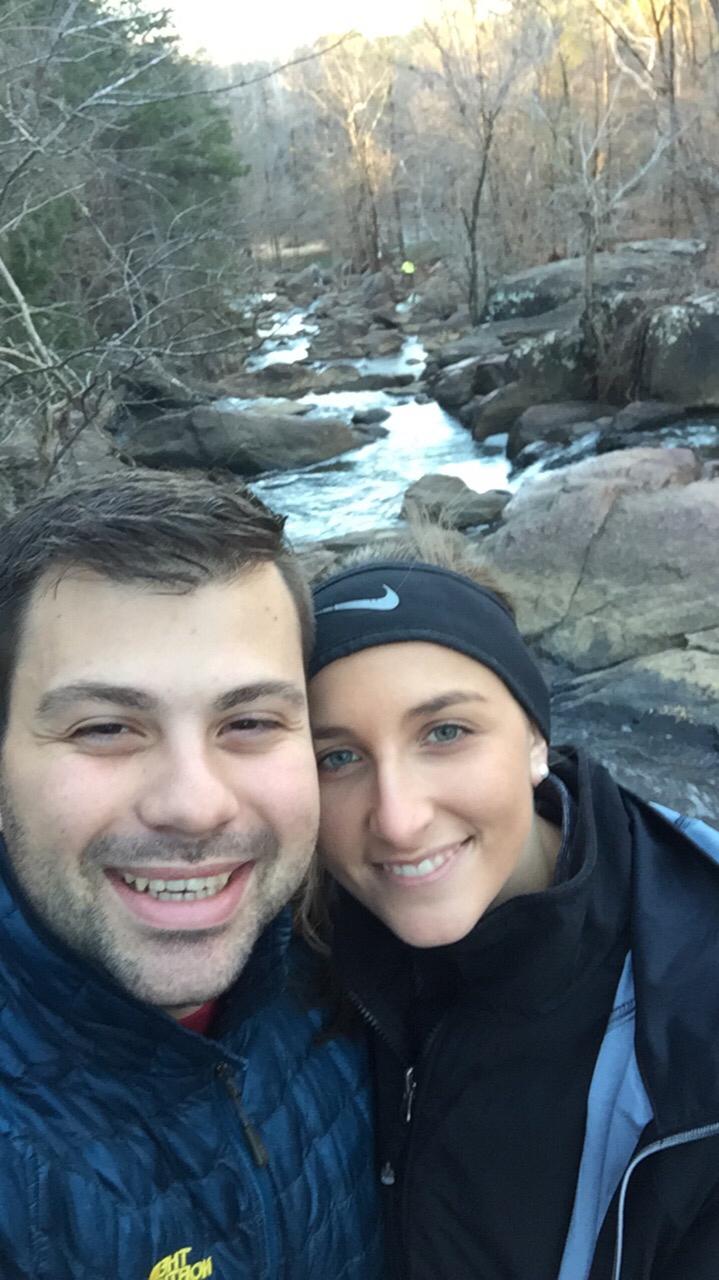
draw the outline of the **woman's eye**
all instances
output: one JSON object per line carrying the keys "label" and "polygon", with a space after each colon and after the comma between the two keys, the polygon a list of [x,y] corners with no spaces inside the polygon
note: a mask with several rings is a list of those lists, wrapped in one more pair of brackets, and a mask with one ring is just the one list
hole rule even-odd
{"label": "woman's eye", "polygon": [[461,726],[453,723],[446,723],[434,727],[427,735],[427,741],[440,745],[453,743],[459,740],[469,732]]}
{"label": "woman's eye", "polygon": [[333,750],[320,756],[317,761],[318,769],[322,772],[336,772],[345,767],[358,761],[359,757],[357,753],[347,748]]}

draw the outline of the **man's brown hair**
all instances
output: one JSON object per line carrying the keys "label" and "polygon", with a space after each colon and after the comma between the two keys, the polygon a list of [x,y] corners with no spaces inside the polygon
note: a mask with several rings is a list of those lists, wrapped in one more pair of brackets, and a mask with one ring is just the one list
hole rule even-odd
{"label": "man's brown hair", "polygon": [[313,630],[311,603],[304,576],[283,535],[284,520],[243,487],[230,481],[217,483],[201,476],[178,473],[130,471],[76,482],[32,499],[0,529],[0,733],[4,731],[24,615],[35,586],[49,573],[63,574],[76,569],[89,570],[116,582],[141,582],[178,592],[190,591],[210,581],[229,579],[263,562],[276,564],[296,605],[305,658],[311,649]]}

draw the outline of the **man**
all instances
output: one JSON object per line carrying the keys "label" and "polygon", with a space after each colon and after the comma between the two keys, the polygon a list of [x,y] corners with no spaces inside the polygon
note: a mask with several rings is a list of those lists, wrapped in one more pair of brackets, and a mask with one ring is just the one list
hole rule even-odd
{"label": "man", "polygon": [[303,655],[311,638],[311,615],[304,584],[282,540],[282,523],[246,494],[194,478],[129,474],[37,499],[6,525],[0,547],[1,814],[5,847],[0,856],[0,1258],[1,1280],[340,1280],[371,1280],[378,1272],[377,1214],[371,1182],[371,1139],[361,1052],[343,1037],[319,1044],[320,1016],[307,1011],[287,980],[289,925],[282,909],[301,882],[313,849],[317,819],[316,777],[306,712]]}

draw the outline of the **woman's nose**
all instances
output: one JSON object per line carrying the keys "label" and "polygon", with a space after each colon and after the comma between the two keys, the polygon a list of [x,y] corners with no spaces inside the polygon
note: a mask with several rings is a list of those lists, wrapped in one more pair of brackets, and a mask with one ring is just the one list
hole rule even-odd
{"label": "woman's nose", "polygon": [[434,808],[420,777],[414,777],[410,771],[394,769],[379,771],[376,781],[376,789],[369,816],[369,828],[373,836],[393,847],[413,852],[421,849],[424,834],[432,819]]}

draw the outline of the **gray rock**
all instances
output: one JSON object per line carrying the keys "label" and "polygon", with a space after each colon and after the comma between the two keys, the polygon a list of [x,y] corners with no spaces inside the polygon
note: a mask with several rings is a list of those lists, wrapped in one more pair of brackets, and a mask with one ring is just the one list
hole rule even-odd
{"label": "gray rock", "polygon": [[480,363],[480,357],[466,358],[457,364],[448,365],[442,372],[430,385],[434,397],[441,406],[450,410],[459,408],[470,400],[475,392],[475,376]]}
{"label": "gray rock", "polygon": [[479,441],[497,433],[506,432],[523,411],[536,401],[537,395],[533,388],[518,381],[513,381],[482,397],[476,398],[461,410],[460,421],[471,430],[474,438]]}
{"label": "gray rock", "polygon": [[354,391],[391,389],[412,385],[415,380],[412,373],[360,373],[355,365],[350,363],[335,364],[319,369],[303,361],[292,364],[274,364],[247,376],[244,382],[238,381],[234,382],[235,394],[248,396],[277,395],[301,395],[343,390]]}
{"label": "gray rock", "polygon": [[[675,241],[660,239],[651,241],[632,242],[613,251],[597,254],[595,261],[595,287],[598,295],[633,289],[655,288],[684,278],[693,261],[697,261],[706,247],[699,241]],[[482,318],[486,320],[502,320],[519,316],[532,317],[580,298],[584,287],[584,258],[579,257],[562,260],[515,274],[504,279],[489,295]]]}
{"label": "gray rock", "polygon": [[499,516],[511,497],[506,491],[488,491],[481,493],[473,490],[457,477],[441,474],[427,474],[412,484],[405,492],[401,514],[406,517],[418,512],[430,519],[440,520],[449,527],[460,529],[491,522]]}
{"label": "gray rock", "polygon": [[543,651],[583,672],[604,668],[674,646],[678,632],[690,633],[719,626],[719,483],[700,479],[700,464],[691,449],[636,449],[594,458],[540,477],[517,493],[505,510],[502,527],[484,543],[501,583],[520,604],[520,627],[540,641]]}
{"label": "gray rock", "polygon": [[719,793],[716,782],[717,724],[716,658],[714,669],[696,662],[694,653],[674,648],[649,657],[631,660],[604,671],[558,681],[552,707],[555,742],[573,741],[604,763],[618,780],[639,794],[719,825]]}
{"label": "gray rock", "polygon": [[298,300],[319,295],[324,285],[322,272],[317,263],[312,263],[301,270],[287,277],[284,283],[284,291],[291,300]]}
{"label": "gray rock", "polygon": [[384,309],[393,307],[396,300],[395,295],[395,286],[392,274],[388,269],[383,269],[377,272],[367,273],[362,279],[359,296],[363,305],[372,309]]}
{"label": "gray rock", "polygon": [[534,402],[562,401],[591,398],[593,377],[593,372],[586,362],[583,337],[579,331],[567,332],[552,331],[535,340],[528,339],[521,343],[512,351],[509,363],[509,377],[535,389]]}
{"label": "gray rock", "polygon": [[506,353],[467,358],[457,363],[447,366],[436,376],[428,379],[428,384],[435,398],[441,406],[451,411],[459,409],[477,395],[487,395],[507,382],[508,357]]}
{"label": "gray rock", "polygon": [[494,356],[506,358],[506,351],[500,339],[494,334],[488,331],[493,329],[493,325],[473,330],[468,334],[447,344],[432,342],[426,344],[432,356],[432,362],[441,369],[471,358]]}
{"label": "gray rock", "polygon": [[381,327],[389,329],[403,329],[403,318],[399,315],[394,307],[377,309],[372,312],[371,318],[373,323]]}
{"label": "gray rock", "polygon": [[526,446],[538,441],[553,443],[569,442],[590,430],[595,421],[614,413],[613,407],[596,402],[583,400],[534,405],[525,410],[509,430],[507,456],[514,460]]}
{"label": "gray rock", "polygon": [[679,305],[662,307],[652,315],[646,332],[640,377],[640,395],[695,408],[719,406],[719,291],[692,298]]}
{"label": "gray rock", "polygon": [[538,338],[550,333],[570,333],[578,329],[582,311],[581,303],[573,301],[530,316],[517,316],[484,324],[480,327],[488,336],[501,341],[505,347],[511,347],[516,343],[528,338]]}
{"label": "gray rock", "polygon": [[394,354],[400,351],[404,343],[404,335],[396,329],[374,328],[365,334],[363,342],[363,354],[372,357],[379,357]]}
{"label": "gray rock", "polygon": [[151,422],[140,424],[122,440],[123,451],[141,465],[159,468],[221,468],[245,476],[252,476],[268,470],[294,469],[330,458],[356,447],[359,440],[342,419],[321,417],[312,420],[298,415],[275,414],[258,408],[250,410],[229,410],[208,406],[182,414],[164,415]]}
{"label": "gray rock", "polygon": [[377,406],[377,407],[356,410],[352,417],[352,424],[369,425],[382,423],[390,417],[390,411],[386,408]]}
{"label": "gray rock", "polygon": [[353,424],[353,432],[358,442],[362,444],[368,443],[385,438],[389,435],[389,430],[378,423],[372,424]]}
{"label": "gray rock", "polygon": [[435,320],[446,321],[463,305],[462,289],[441,264],[437,264],[421,282],[416,285],[411,307],[412,320],[422,322]]}
{"label": "gray rock", "polygon": [[682,409],[660,400],[636,400],[627,405],[614,415],[608,429],[614,434],[641,431],[649,431],[653,428],[661,428],[679,421],[684,415]]}

